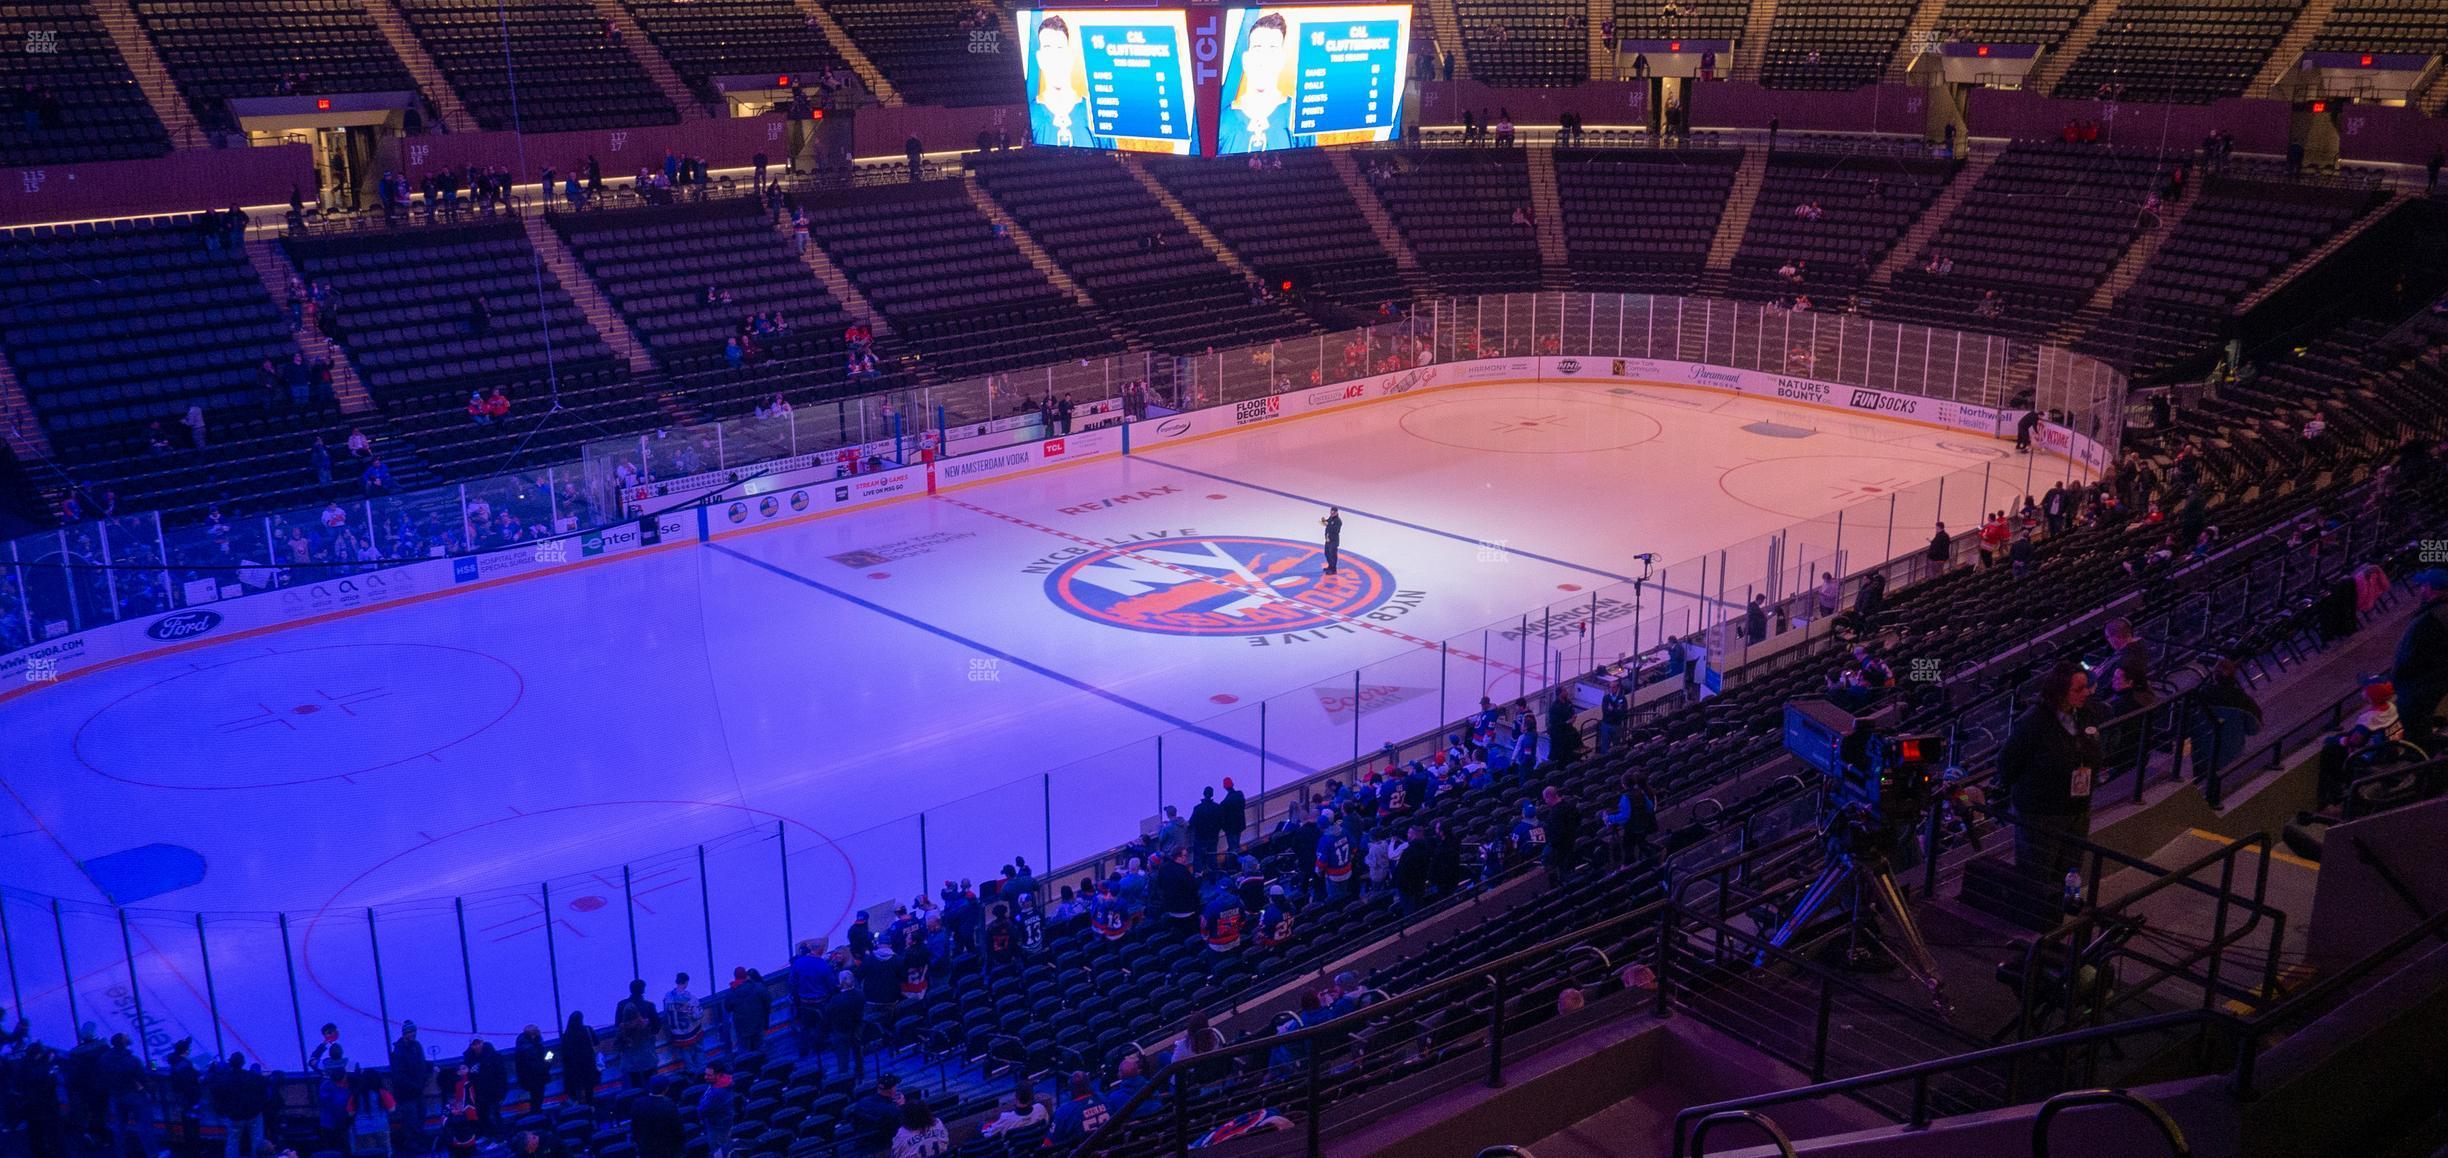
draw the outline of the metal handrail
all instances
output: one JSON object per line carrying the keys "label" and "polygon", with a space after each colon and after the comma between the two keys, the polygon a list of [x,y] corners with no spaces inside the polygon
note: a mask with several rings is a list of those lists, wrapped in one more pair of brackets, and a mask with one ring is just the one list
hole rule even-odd
{"label": "metal handrail", "polygon": [[[2234,1017],[2219,1011],[2185,1010],[2108,1026],[2093,1027],[2017,1043],[1989,1047],[1967,1053],[1814,1084],[1687,1108],[1676,1115],[1672,1153],[1677,1158],[1686,1158],[1688,1124],[1728,1110],[1750,1110],[1857,1091],[1908,1080],[1924,1091],[1929,1078],[1944,1073],[2043,1052],[2094,1044],[2171,1028],[2232,1022]],[[1913,1127],[1925,1127],[1930,1120],[1925,1096],[1916,1096]]]}
{"label": "metal handrail", "polygon": [[[2262,1038],[2308,1016],[2343,989],[2362,980],[2406,950],[2448,929],[2448,910],[2443,910],[2357,961],[2253,1017],[2242,1017],[2217,1008],[2184,1010],[2106,1026],[2096,1026],[1866,1074],[1688,1108],[1677,1115],[1675,1158],[1684,1156],[1682,1140],[1686,1123],[1726,1109],[1752,1109],[1843,1094],[1909,1079],[1925,1087],[1928,1077],[1989,1062],[2114,1041],[2125,1037],[2187,1026],[2222,1027],[2237,1032],[2237,1062],[2229,1087],[2239,1100],[2252,1100],[2258,1043]],[[1917,1115],[1914,1126],[1927,1126],[1928,1116]],[[1922,1099],[1916,1098],[1916,1110],[1922,1109]]]}
{"label": "metal handrail", "polygon": [[1714,1127],[1739,1121],[1752,1125],[1768,1135],[1772,1143],[1784,1158],[1795,1158],[1796,1152],[1788,1134],[1771,1119],[1766,1116],[1750,1110],[1730,1110],[1708,1115],[1695,1125],[1692,1140],[1692,1158],[1701,1158],[1706,1152],[1705,1140],[1708,1132]]}
{"label": "metal handrail", "polygon": [[[1373,1018],[1424,1004],[1466,988],[1478,989],[1494,979],[1498,1000],[1493,1004],[1497,1017],[1502,1017],[1502,976],[1513,967],[1569,951],[1601,933],[1661,921],[1670,922],[1680,907],[1663,898],[1594,923],[1347,1014],[1301,1029],[1232,1043],[1190,1058],[1172,1061],[1147,1076],[1147,1083],[1122,1105],[1113,1109],[1106,1124],[1081,1142],[1080,1154],[1095,1154],[1109,1139],[1109,1134],[1131,1120],[1144,1102],[1195,1066],[1211,1066],[1221,1060],[1303,1045],[1329,1036],[1349,1033],[1362,1013]],[[1697,870],[1693,876],[1723,875],[1780,847],[1772,845],[1742,853]],[[1658,982],[1663,995],[1669,975],[1662,956]],[[1307,1051],[1313,1079],[1318,1050]],[[1313,1139],[1317,1114],[1310,1114]]]}
{"label": "metal handrail", "polygon": [[2049,1127],[2058,1113],[2071,1108],[2094,1105],[2122,1105],[2138,1110],[2151,1122],[2170,1145],[2173,1158],[2190,1158],[2192,1151],[2179,1125],[2155,1102],[2120,1088],[2102,1088],[2061,1093],[2043,1103],[2033,1122],[2032,1158],[2047,1158],[2049,1152],[2048,1135]]}

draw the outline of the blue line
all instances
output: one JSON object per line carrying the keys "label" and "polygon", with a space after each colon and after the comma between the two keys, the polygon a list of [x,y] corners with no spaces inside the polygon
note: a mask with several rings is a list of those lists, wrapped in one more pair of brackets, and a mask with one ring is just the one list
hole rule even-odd
{"label": "blue line", "polygon": [[[1303,495],[1140,455],[1133,460],[1173,469],[1212,480],[1319,506],[1329,506],[1328,502]],[[1478,546],[1485,541],[1449,531],[1355,508],[1337,506],[1344,512],[1416,531]],[[1505,552],[1629,584],[1637,582],[1634,578],[1593,567],[1522,550],[1505,545]],[[1731,606],[1704,594],[1685,591],[1651,580],[1649,586],[1660,592],[1698,600],[1705,605]]]}
{"label": "blue line", "polygon": [[1197,724],[927,622],[840,590],[813,578],[717,544],[708,544],[710,549],[893,620],[1108,701],[1157,720],[1177,730],[1204,737],[1231,748],[1254,755],[1306,776],[1318,775],[1318,771],[1276,753],[1270,753]]}

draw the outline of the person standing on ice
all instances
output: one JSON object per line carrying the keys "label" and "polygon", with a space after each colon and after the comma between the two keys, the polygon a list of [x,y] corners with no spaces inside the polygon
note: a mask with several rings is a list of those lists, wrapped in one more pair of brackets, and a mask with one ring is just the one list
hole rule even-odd
{"label": "person standing on ice", "polygon": [[1321,524],[1324,529],[1324,549],[1325,561],[1324,574],[1335,574],[1338,568],[1339,546],[1342,524],[1339,508],[1330,506],[1328,516],[1321,520]]}

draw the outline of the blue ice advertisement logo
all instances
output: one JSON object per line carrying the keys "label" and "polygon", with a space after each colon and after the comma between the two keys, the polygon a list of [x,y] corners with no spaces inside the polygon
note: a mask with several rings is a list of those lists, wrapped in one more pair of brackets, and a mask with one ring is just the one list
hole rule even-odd
{"label": "blue ice advertisement logo", "polygon": [[1051,601],[1069,613],[1099,623],[1147,633],[1197,637],[1236,637],[1312,630],[1349,621],[1381,608],[1397,591],[1392,576],[1381,564],[1349,552],[1340,553],[1336,573],[1326,574],[1324,552],[1318,544],[1258,536],[1192,535],[1091,550],[1064,561],[1046,576],[1045,591]]}

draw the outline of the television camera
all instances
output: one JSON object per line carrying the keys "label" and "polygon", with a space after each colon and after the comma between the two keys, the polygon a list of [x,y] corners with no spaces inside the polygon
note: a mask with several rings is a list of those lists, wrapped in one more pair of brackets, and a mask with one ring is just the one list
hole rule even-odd
{"label": "television camera", "polygon": [[1895,878],[1895,870],[1917,864],[1920,851],[1913,838],[1932,805],[1944,764],[1945,744],[1940,736],[1895,731],[1890,712],[1877,711],[1857,716],[1821,698],[1790,702],[1786,708],[1785,747],[1823,775],[1822,834],[1827,852],[1826,865],[1768,941],[1783,948],[1835,901],[1850,911],[1844,955],[1850,967],[1872,969],[1891,961],[1924,987],[1942,1014],[1948,1009],[1939,968]]}

